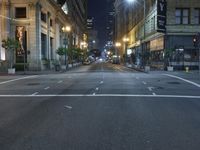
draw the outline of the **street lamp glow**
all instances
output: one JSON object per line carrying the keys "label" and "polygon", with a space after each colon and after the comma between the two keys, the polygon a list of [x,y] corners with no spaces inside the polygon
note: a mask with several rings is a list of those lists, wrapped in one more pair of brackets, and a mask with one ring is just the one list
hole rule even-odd
{"label": "street lamp glow", "polygon": [[66,26],[62,28],[62,31],[65,32],[70,32],[71,31],[71,27],[70,26]]}
{"label": "street lamp glow", "polygon": [[136,0],[125,0],[129,3],[132,3]]}
{"label": "street lamp glow", "polygon": [[114,45],[117,47],[120,47],[121,45],[122,44],[118,42]]}
{"label": "street lamp glow", "polygon": [[123,42],[129,42],[129,38],[123,38]]}

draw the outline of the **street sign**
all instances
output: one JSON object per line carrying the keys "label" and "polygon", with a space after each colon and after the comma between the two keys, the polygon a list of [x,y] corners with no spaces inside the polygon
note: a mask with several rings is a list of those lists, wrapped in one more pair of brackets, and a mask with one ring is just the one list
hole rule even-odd
{"label": "street sign", "polygon": [[157,0],[157,31],[160,32],[165,33],[166,31],[166,16],[167,8],[167,4],[166,0]]}

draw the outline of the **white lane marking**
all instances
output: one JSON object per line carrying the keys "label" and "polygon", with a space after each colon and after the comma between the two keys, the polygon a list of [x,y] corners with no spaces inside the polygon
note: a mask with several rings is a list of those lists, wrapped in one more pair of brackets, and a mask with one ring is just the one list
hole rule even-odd
{"label": "white lane marking", "polygon": [[47,88],[43,88],[46,90],[50,89],[50,87],[45,87]]}
{"label": "white lane marking", "polygon": [[151,93],[154,95],[156,95],[156,93]]}
{"label": "white lane marking", "polygon": [[145,86],[147,83],[143,81],[144,82],[142,82]]}
{"label": "white lane marking", "polygon": [[36,92],[31,95],[34,96],[40,93],[38,92]]}
{"label": "white lane marking", "polygon": [[189,80],[183,78],[173,75],[167,74],[163,74],[163,75],[174,78],[178,79],[191,84],[195,86],[200,88],[200,84],[198,84]]}
{"label": "white lane marking", "polygon": [[101,81],[100,84],[103,84],[105,82]]}
{"label": "white lane marking", "polygon": [[100,89],[98,87],[94,90],[98,91]]}
{"label": "white lane marking", "polygon": [[72,109],[72,106],[71,106],[65,105],[67,106],[63,106],[68,109]]}
{"label": "white lane marking", "polygon": [[21,80],[33,78],[38,77],[38,75],[33,75],[35,76],[29,76],[15,79],[2,82],[0,82],[0,86],[1,85],[12,82]]}
{"label": "white lane marking", "polygon": [[153,91],[154,87],[148,87],[149,92],[150,91]]}
{"label": "white lane marking", "polygon": [[64,81],[58,81],[57,83],[59,84],[63,82]]}
{"label": "white lane marking", "polygon": [[153,98],[151,97],[156,98],[178,98],[195,99],[200,99],[200,96],[196,96],[186,95],[185,96],[181,95],[140,95],[118,94],[97,94],[97,96],[94,92],[95,95],[86,95],[82,94],[70,95],[0,95],[0,97],[9,98],[16,98],[31,97],[35,98],[34,97],[38,98],[36,97],[140,97]]}

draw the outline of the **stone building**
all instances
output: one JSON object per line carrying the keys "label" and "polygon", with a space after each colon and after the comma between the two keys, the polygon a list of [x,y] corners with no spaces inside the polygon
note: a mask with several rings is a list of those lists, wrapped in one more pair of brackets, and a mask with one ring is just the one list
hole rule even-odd
{"label": "stone building", "polygon": [[[86,33],[87,1],[85,0],[81,1],[81,0],[41,0],[1,0],[0,3],[0,28],[1,32],[0,37],[0,42],[8,37],[13,37],[20,41],[21,45],[21,48],[15,52],[15,59],[14,61],[17,65],[24,62],[24,51],[25,53],[25,62],[29,64],[29,70],[41,70],[50,69],[53,60],[57,60],[60,58],[56,53],[56,48],[64,46],[64,40],[65,34],[62,30],[62,28],[68,25],[71,26],[72,29],[68,36],[68,45],[75,47],[80,47],[80,43],[84,40],[82,36]],[[9,59],[6,51],[0,46],[0,59],[2,63]]]}
{"label": "stone building", "polygon": [[[143,66],[147,64],[146,56],[149,55],[148,59],[153,67],[159,67],[163,68],[165,60],[165,51],[171,51],[170,63],[175,67],[182,69],[186,66],[190,66],[192,68],[197,68],[199,59],[198,49],[193,46],[193,39],[196,34],[200,31],[200,1],[198,0],[156,0],[138,0],[135,2],[128,4],[126,0],[122,1],[120,0],[116,0],[115,3],[116,16],[115,29],[115,41],[122,42],[124,37],[129,38],[129,42],[127,44],[127,48],[125,51],[125,43],[121,51],[121,55],[125,54],[127,50],[133,54],[128,56],[132,62],[139,66]],[[134,56],[131,58],[129,57]]]}

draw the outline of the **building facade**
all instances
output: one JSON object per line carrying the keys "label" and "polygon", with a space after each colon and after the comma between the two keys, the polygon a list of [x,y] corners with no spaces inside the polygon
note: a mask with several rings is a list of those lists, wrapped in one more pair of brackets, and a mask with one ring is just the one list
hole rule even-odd
{"label": "building facade", "polygon": [[[29,64],[29,70],[43,70],[51,68],[51,62],[60,58],[56,53],[57,48],[65,46],[64,45],[65,32],[61,29],[67,25],[71,26],[72,29],[68,36],[68,45],[75,47],[79,47],[81,42],[83,41],[83,35],[86,30],[86,18],[87,14],[86,9],[87,5],[86,1],[82,1],[78,0],[74,1],[58,0],[28,0],[20,0],[16,1],[12,0],[1,0],[0,5],[0,10],[1,14],[0,19],[1,24],[0,29],[1,30],[0,41],[9,37],[15,38],[19,41],[20,45],[20,49],[16,50],[14,60],[15,64],[23,63],[25,57],[25,62]],[[0,47],[0,59],[2,63],[9,61],[8,55],[4,48]]]}
{"label": "building facade", "polygon": [[95,18],[93,17],[88,17],[87,22],[87,27],[88,41],[88,47],[89,51],[94,50],[92,49],[97,49],[98,47],[99,40],[98,39],[98,32],[95,28]]}
{"label": "building facade", "polygon": [[[178,69],[182,69],[187,66],[194,68],[198,68],[199,55],[198,48],[195,48],[193,44],[193,39],[196,34],[200,31],[200,0],[192,0],[188,1],[182,0],[144,0],[146,1],[140,0],[134,3],[128,4],[124,1],[116,0],[115,3],[116,14],[115,31],[115,41],[123,42],[123,37],[129,38],[129,42],[121,50],[121,55],[125,54],[127,50],[130,52],[129,58],[130,62],[140,66],[144,66],[147,62],[146,56],[148,55],[148,60],[152,67],[163,68],[165,63],[166,53],[167,51],[171,51],[170,64]],[[128,48],[125,50],[126,46]]]}

